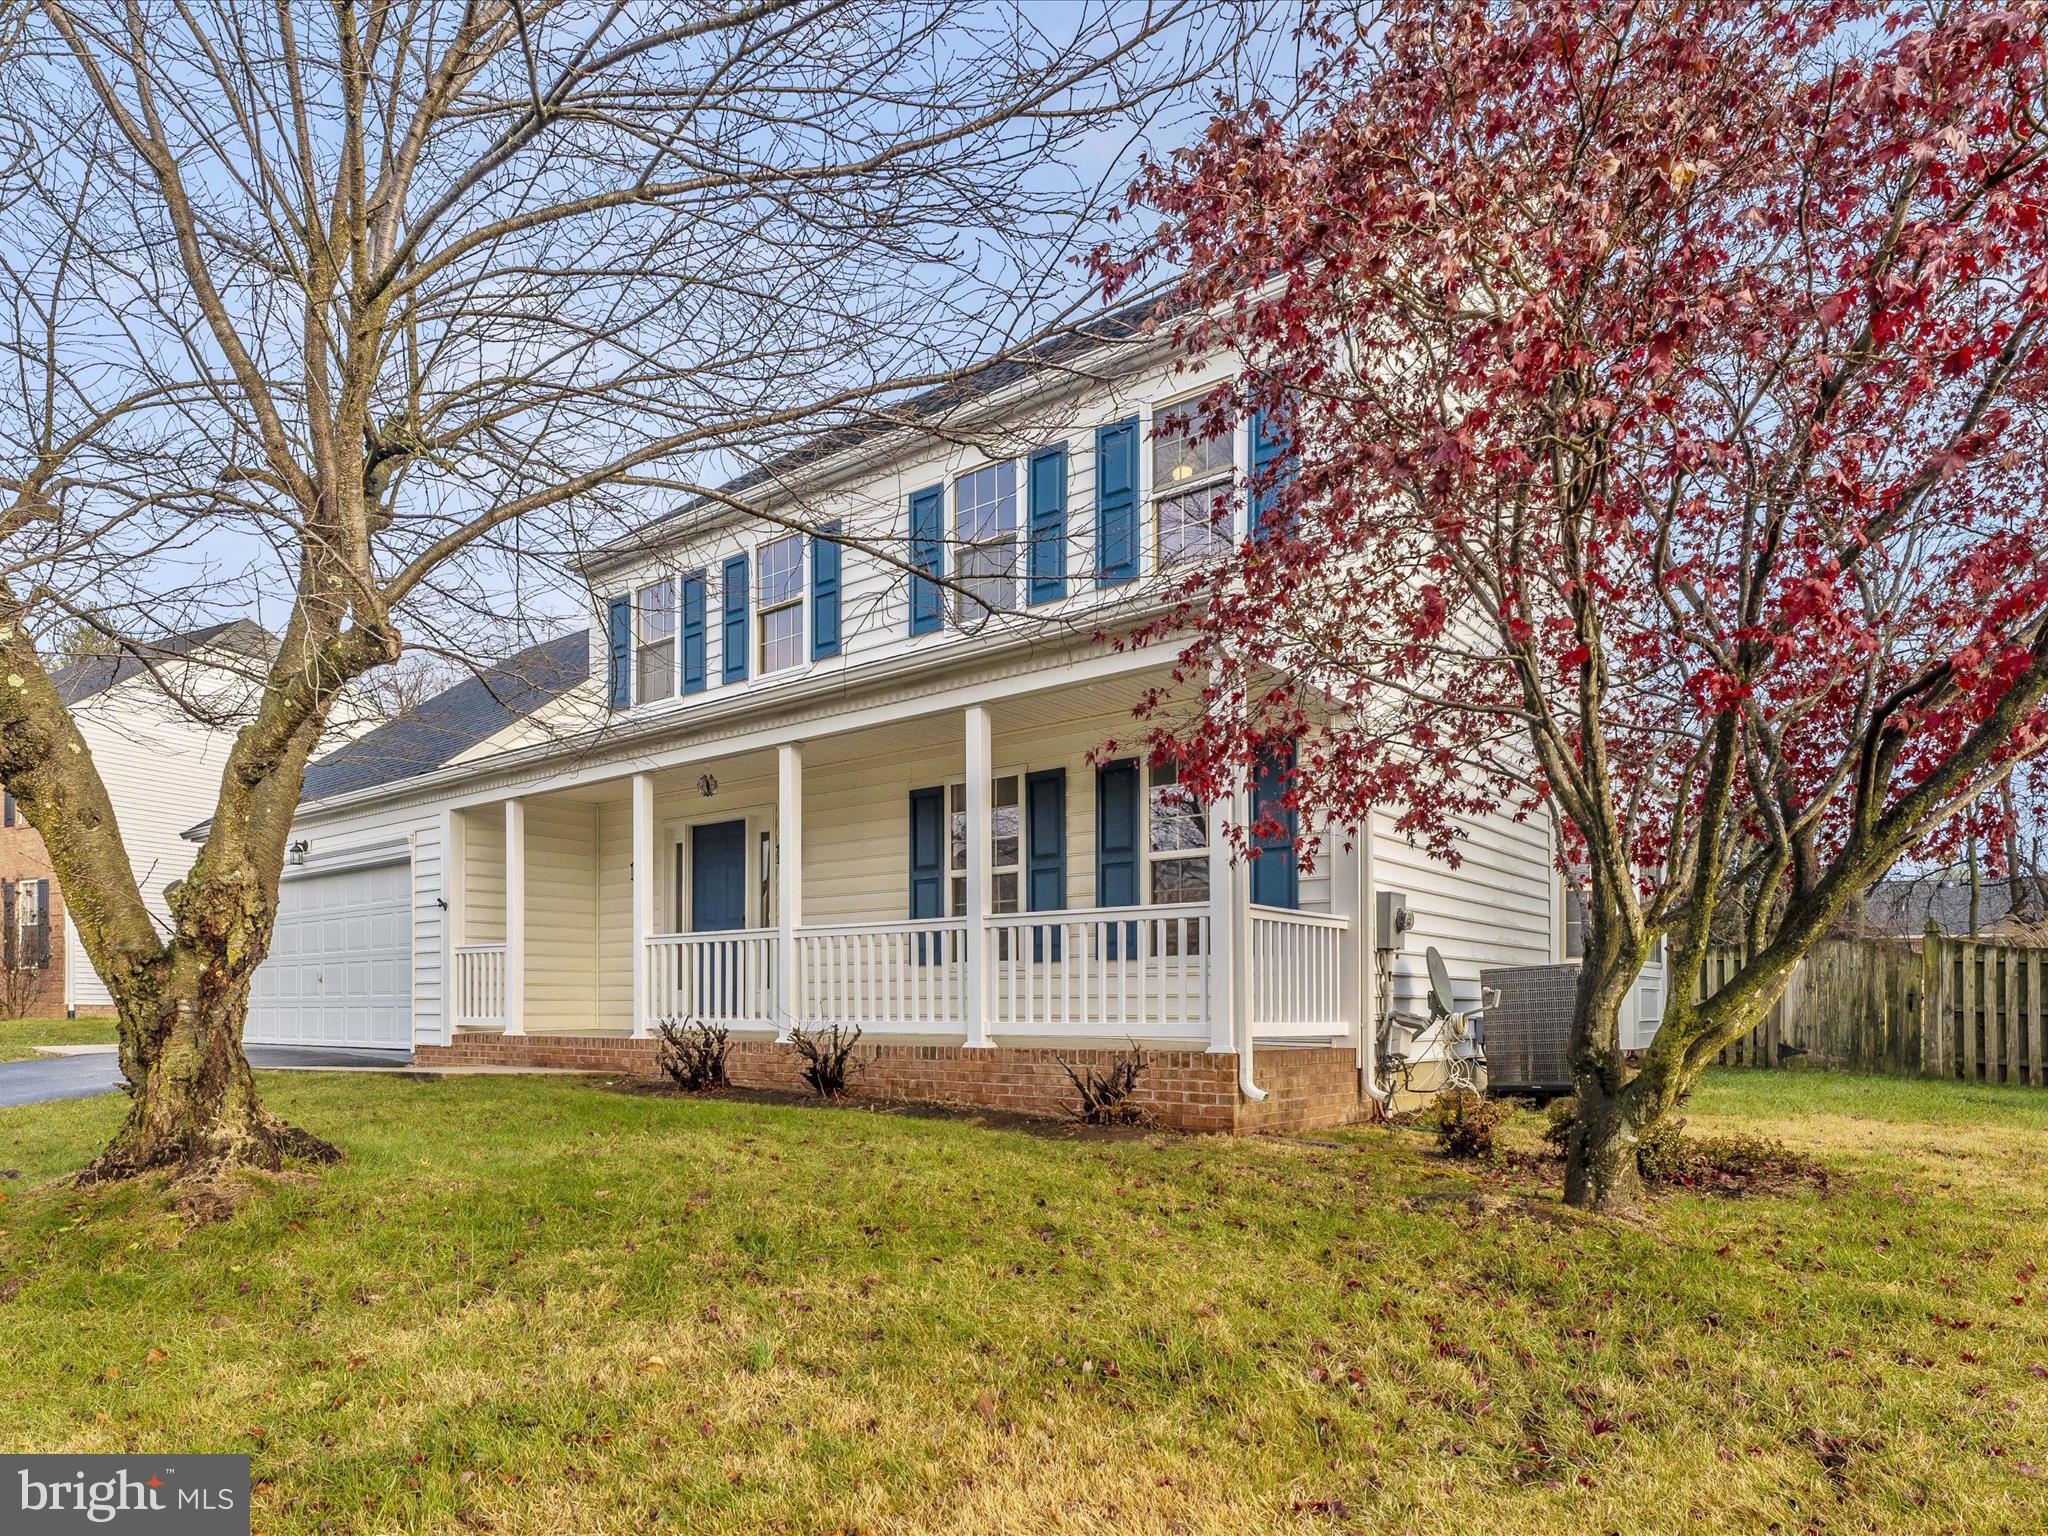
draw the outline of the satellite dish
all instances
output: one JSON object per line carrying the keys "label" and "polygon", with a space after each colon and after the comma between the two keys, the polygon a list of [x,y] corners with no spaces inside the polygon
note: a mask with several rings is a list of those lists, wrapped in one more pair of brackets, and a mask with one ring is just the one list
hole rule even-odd
{"label": "satellite dish", "polygon": [[1430,945],[1426,951],[1426,962],[1430,983],[1430,1005],[1432,1018],[1447,1018],[1457,1011],[1454,991],[1448,969],[1438,949]]}

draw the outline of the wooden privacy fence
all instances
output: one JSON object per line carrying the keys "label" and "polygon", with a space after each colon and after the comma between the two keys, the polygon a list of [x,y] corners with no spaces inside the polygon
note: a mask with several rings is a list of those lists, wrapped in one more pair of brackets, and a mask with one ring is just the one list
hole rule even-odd
{"label": "wooden privacy fence", "polygon": [[[1783,997],[1759,1026],[1720,1054],[1723,1064],[1761,1066],[1806,1065],[1905,1076],[1925,1076],[2048,1087],[2048,949],[1930,935],[1920,941],[1837,939],[1823,941],[1799,965]],[[1737,951],[1711,952],[1702,980],[1705,995],[1717,990],[1741,965]]]}

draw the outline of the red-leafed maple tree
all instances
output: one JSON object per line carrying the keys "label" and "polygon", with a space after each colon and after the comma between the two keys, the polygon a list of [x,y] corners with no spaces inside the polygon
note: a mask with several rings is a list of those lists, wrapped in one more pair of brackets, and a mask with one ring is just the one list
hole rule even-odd
{"label": "red-leafed maple tree", "polygon": [[[1109,291],[1164,263],[1183,267],[1177,339],[1191,355],[1233,348],[1245,371],[1210,401],[1209,429],[1257,410],[1291,435],[1291,474],[1251,487],[1265,532],[1185,590],[1183,687],[1156,702],[1149,727],[1200,791],[1243,773],[1273,736],[1305,731],[1291,798],[1352,827],[1376,804],[1452,857],[1459,817],[1502,803],[1560,820],[1562,860],[1588,911],[1571,1062],[1581,1105],[1566,1198],[1610,1208],[1635,1196],[1634,1143],[1721,1049],[1759,1022],[1801,957],[1874,876],[1998,804],[1993,789],[2043,743],[2048,669],[2048,554],[2042,421],[2048,281],[2044,7],[1903,9],[1862,2],[1399,0],[1310,16],[1318,62],[1295,109],[1227,104],[1199,144],[1146,171],[1131,200],[1157,226],[1097,260]],[[1618,1009],[1658,939],[1669,941],[1669,1003],[1653,1045],[1633,1064],[1619,1048]],[[1737,936],[1751,958],[1713,997],[1694,1000],[1706,949]]]}

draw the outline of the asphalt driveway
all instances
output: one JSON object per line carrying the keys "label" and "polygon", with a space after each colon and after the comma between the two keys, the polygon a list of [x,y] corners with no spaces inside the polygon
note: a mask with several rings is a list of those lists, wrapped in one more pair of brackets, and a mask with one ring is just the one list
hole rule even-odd
{"label": "asphalt driveway", "polygon": [[[117,1056],[111,1051],[0,1063],[0,1108],[111,1092],[122,1079]],[[390,1069],[409,1065],[409,1051],[304,1047],[250,1046],[245,1049],[251,1064],[258,1068],[333,1069]]]}

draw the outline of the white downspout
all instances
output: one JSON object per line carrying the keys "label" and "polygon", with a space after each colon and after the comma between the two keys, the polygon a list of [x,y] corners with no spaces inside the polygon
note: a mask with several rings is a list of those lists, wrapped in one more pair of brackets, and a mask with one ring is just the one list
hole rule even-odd
{"label": "white downspout", "polygon": [[1358,1065],[1361,1093],[1384,1112],[1391,1100],[1391,1092],[1379,1083],[1377,1075],[1377,1034],[1380,1010],[1377,917],[1377,898],[1374,869],[1375,816],[1369,808],[1358,832],[1358,866],[1360,890],[1357,901],[1361,976],[1361,1022],[1358,1039]]}
{"label": "white downspout", "polygon": [[[1238,1087],[1244,1098],[1257,1104],[1269,1096],[1255,1081],[1253,1036],[1252,921],[1248,865],[1238,859],[1231,864],[1231,894],[1233,961],[1231,969],[1233,1019],[1237,1033]],[[1231,798],[1240,825],[1245,825],[1246,798],[1241,785]]]}

